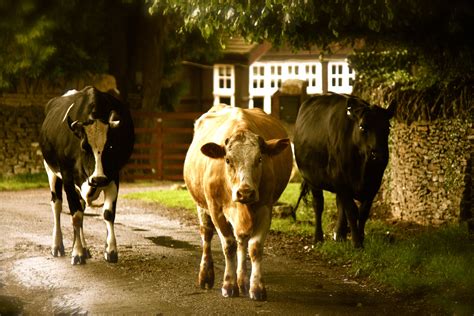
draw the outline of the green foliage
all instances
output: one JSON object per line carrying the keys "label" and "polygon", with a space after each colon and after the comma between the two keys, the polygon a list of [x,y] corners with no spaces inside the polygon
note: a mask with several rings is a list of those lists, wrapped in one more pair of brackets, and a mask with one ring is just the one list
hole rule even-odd
{"label": "green foliage", "polygon": [[296,48],[305,48],[315,44],[323,48],[333,42],[353,41],[358,38],[364,38],[368,44],[383,42],[434,49],[426,43],[437,43],[437,47],[448,47],[453,43],[458,46],[460,41],[473,42],[467,36],[472,28],[473,7],[469,1],[457,0],[446,3],[442,1],[384,1],[380,0],[340,1],[321,0],[315,1],[293,1],[271,0],[243,1],[239,0],[223,1],[192,0],[188,1],[174,0],[154,0],[150,12],[162,11],[166,13],[170,11],[177,12],[184,17],[184,28],[198,27],[205,38],[213,34],[241,35],[252,41],[268,40],[277,45],[285,42]]}
{"label": "green foliage", "polygon": [[48,187],[48,179],[46,173],[28,174],[24,174],[9,176],[0,175],[0,191],[13,190],[22,190],[27,189]]}
{"label": "green foliage", "polygon": [[158,190],[156,191],[148,191],[131,193],[124,195],[124,198],[129,199],[133,199],[142,200],[150,202],[155,202],[167,207],[174,208],[180,208],[185,209],[191,212],[196,212],[196,208],[195,204],[187,190]]}
{"label": "green foliage", "polygon": [[379,51],[373,51],[361,50],[350,56],[351,66],[357,70],[357,78],[354,92],[366,99],[382,105],[387,104],[394,100],[397,104],[397,118],[402,121],[425,120],[429,121],[440,118],[473,118],[474,102],[474,93],[472,89],[474,82],[474,57],[470,51],[464,58],[448,52],[439,56],[435,53],[429,58],[419,50],[407,50],[388,49]]}
{"label": "green foliage", "polygon": [[365,248],[361,251],[353,248],[350,243],[340,243],[329,241],[317,247],[315,251],[325,259],[335,264],[349,266],[352,274],[357,277],[367,277],[381,284],[388,285],[396,291],[409,295],[423,293],[428,296],[449,294],[451,299],[474,292],[474,258],[471,254],[474,249],[474,243],[470,240],[466,227],[457,225],[453,225],[441,228],[419,229],[408,235],[405,227],[395,227],[379,221],[369,221],[366,234]]}
{"label": "green foliage", "polygon": [[107,0],[89,1],[65,1],[57,0],[51,1],[29,0],[20,1],[10,0],[2,0],[0,4],[0,60],[0,89],[10,88],[16,84],[20,79],[31,80],[42,78],[53,80],[62,77],[71,77],[79,73],[92,72],[102,72],[106,70],[108,61],[107,38],[111,32],[114,19],[110,17],[105,18],[104,14],[107,12]]}
{"label": "green foliage", "polygon": [[[314,223],[315,217],[311,202],[311,197],[308,196],[308,201],[306,203],[302,201],[299,206],[296,214],[297,218],[296,222],[291,218],[273,218],[272,221],[271,230],[274,231],[281,232],[293,235],[299,235],[314,236]],[[323,230],[327,233],[331,232],[333,229],[337,212],[335,201],[335,195],[328,192],[324,192],[324,197],[325,209],[323,215]],[[298,199],[300,192],[300,183],[289,183],[278,202],[288,204],[294,207]]]}
{"label": "green foliage", "polygon": [[406,87],[415,82],[416,80],[412,72],[412,67],[414,67],[416,63],[416,56],[405,49],[399,51],[387,50],[378,52],[374,51],[359,51],[350,56],[350,60],[351,66],[358,70],[357,75],[359,81],[364,82],[365,85],[370,86],[386,85],[389,86],[400,84]]}

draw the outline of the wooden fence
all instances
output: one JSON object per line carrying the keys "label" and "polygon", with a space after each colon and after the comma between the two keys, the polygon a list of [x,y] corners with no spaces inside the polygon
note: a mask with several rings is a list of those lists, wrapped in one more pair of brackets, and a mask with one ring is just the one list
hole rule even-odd
{"label": "wooden fence", "polygon": [[194,121],[203,113],[193,112],[185,112],[161,113],[136,111],[132,113],[135,126],[135,142],[134,151],[129,162],[123,171],[122,178],[129,181],[146,179],[153,180],[182,180],[183,164],[187,150],[192,140]]}

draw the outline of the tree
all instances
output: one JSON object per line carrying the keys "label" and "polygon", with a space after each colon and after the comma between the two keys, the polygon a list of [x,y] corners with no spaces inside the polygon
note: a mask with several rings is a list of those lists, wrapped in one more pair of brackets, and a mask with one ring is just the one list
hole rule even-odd
{"label": "tree", "polygon": [[107,20],[103,18],[103,13],[106,9],[106,1],[102,0],[92,1],[50,1],[26,0],[22,1],[8,0],[1,0],[0,5],[0,44],[2,48],[0,52],[0,88],[12,88],[20,79],[33,80],[40,78],[54,80],[60,77],[69,77],[81,72],[104,72],[107,68],[107,52],[106,48]]}
{"label": "tree", "polygon": [[[474,71],[473,50],[474,38],[471,33],[474,28],[474,4],[471,0],[436,1],[384,0],[334,1],[330,0],[302,0],[298,1],[268,0],[244,1],[240,0],[222,1],[192,0],[188,1],[170,0],[154,0],[151,11],[178,12],[183,18],[183,29],[198,27],[204,37],[215,36],[222,38],[239,35],[249,40],[259,42],[267,39],[276,46],[286,43],[297,49],[306,49],[314,45],[327,50],[330,44],[336,42],[345,45],[352,45],[357,41],[363,41],[364,47],[351,61],[357,71],[359,84],[367,88],[376,86],[395,87],[397,91],[429,91],[433,89],[442,94],[450,93],[455,100],[463,90],[472,85]],[[464,110],[469,112],[472,107],[472,102],[465,102]]]}
{"label": "tree", "polygon": [[[144,21],[145,25],[143,38],[145,42],[143,60],[144,64],[143,69],[143,103],[142,108],[146,110],[154,110],[158,109],[171,112],[173,103],[179,101],[175,98],[180,96],[182,81],[180,77],[181,61],[186,60],[197,61],[203,63],[209,63],[219,54],[220,46],[214,34],[204,38],[200,33],[197,28],[190,26],[184,30],[183,18],[178,12],[170,10],[155,10],[154,14],[145,16]],[[171,101],[169,96],[176,96]]]}
{"label": "tree", "polygon": [[[152,111],[157,110],[172,110],[172,106],[182,89],[179,74],[182,59],[205,62],[213,58],[219,50],[219,42],[212,36],[203,38],[197,28],[190,27],[184,30],[182,17],[175,12],[156,10],[152,17],[148,12],[149,5],[146,0],[71,0],[67,1],[59,0],[44,1],[40,0],[0,0],[0,90],[14,90],[19,82],[27,82],[26,86],[31,86],[40,80],[51,82],[68,80],[85,74],[110,73],[116,77],[119,89],[126,98],[127,90],[136,88],[131,84],[136,72],[143,73],[143,109]],[[165,94],[161,93],[163,87]]]}

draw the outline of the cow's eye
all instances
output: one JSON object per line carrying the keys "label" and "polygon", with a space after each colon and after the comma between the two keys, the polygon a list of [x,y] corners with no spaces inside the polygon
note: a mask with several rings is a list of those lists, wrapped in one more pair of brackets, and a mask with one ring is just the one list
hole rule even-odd
{"label": "cow's eye", "polygon": [[258,160],[258,163],[262,163],[262,157],[260,156]]}
{"label": "cow's eye", "polygon": [[226,158],[225,162],[226,160],[226,164],[230,164],[230,162],[229,158]]}
{"label": "cow's eye", "polygon": [[365,125],[360,125],[359,127],[360,131],[364,133],[365,131],[366,133],[367,129]]}

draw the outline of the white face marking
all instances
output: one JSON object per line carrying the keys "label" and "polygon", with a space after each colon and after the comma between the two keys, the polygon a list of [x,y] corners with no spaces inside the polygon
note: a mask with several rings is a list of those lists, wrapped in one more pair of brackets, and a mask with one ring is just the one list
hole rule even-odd
{"label": "white face marking", "polygon": [[102,159],[101,159],[107,138],[108,124],[103,123],[99,120],[95,120],[92,124],[84,126],[85,134],[86,132],[88,142],[92,150],[95,160],[95,168],[93,173],[90,178],[99,177],[105,177],[102,164]]}
{"label": "white face marking", "polygon": [[236,202],[247,199],[245,196],[239,198],[239,192],[245,194],[252,191],[254,196],[248,198],[257,201],[259,198],[258,185],[261,179],[262,169],[260,161],[261,154],[257,136],[251,135],[239,135],[230,140],[226,149],[226,159],[228,159],[229,163],[226,162],[226,167],[227,173],[231,180],[231,188],[232,200]]}

